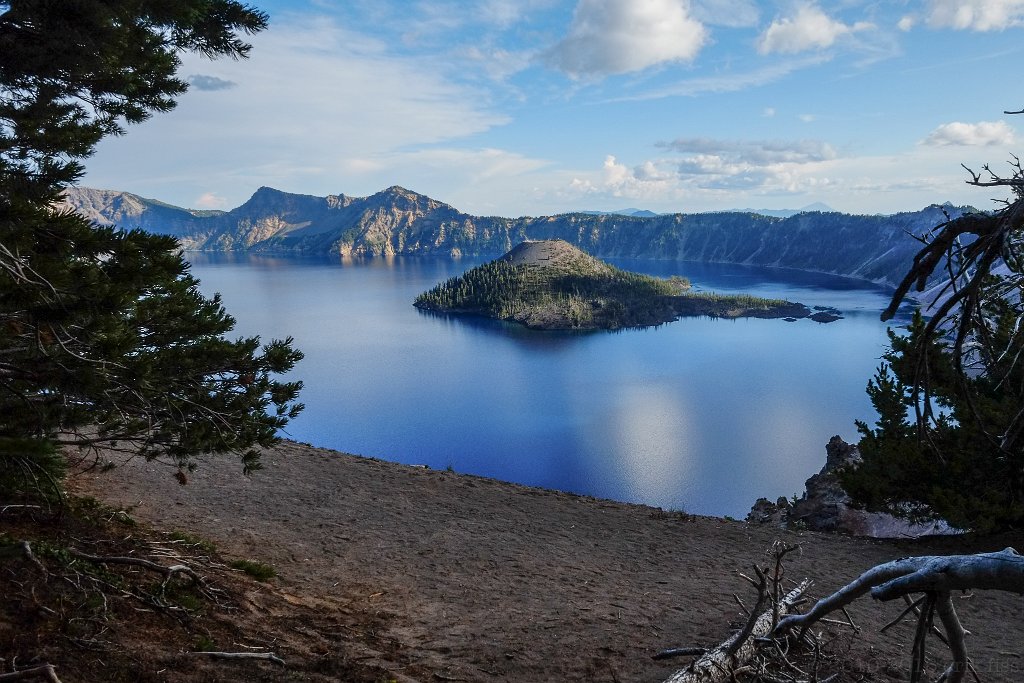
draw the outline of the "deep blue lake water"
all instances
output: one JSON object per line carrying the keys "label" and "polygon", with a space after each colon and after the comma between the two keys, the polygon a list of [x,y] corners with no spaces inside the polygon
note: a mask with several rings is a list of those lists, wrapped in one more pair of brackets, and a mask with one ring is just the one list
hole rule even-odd
{"label": "deep blue lake water", "polygon": [[614,499],[703,514],[744,516],[758,496],[793,495],[824,464],[824,445],[833,434],[855,439],[854,419],[875,420],[865,390],[888,340],[878,317],[888,300],[887,290],[858,281],[797,271],[684,262],[616,261],[620,267],[656,275],[684,274],[698,289],[750,293],[839,308],[846,318],[827,325],[810,321],[685,319],[655,328],[595,333],[538,332],[495,321],[435,316],[412,307],[416,294],[481,262],[471,259],[396,258],[358,261],[188,254],[205,293],[220,292],[242,335],[260,334],[265,340],[293,336],[306,357],[292,374],[306,384],[301,399],[308,407],[287,429],[289,438],[352,453]]}

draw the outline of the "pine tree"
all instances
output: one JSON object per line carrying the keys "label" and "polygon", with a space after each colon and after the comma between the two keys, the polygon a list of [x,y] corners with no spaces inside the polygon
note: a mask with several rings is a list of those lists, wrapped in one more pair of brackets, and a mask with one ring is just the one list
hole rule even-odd
{"label": "pine tree", "polygon": [[917,316],[904,337],[890,333],[891,349],[874,380],[868,384],[868,393],[880,417],[875,429],[860,423],[862,465],[843,475],[843,482],[855,500],[869,507],[912,517],[936,515],[961,528],[982,531],[1020,529],[1024,522],[1024,168],[1016,156],[1004,176],[985,166],[980,174],[969,170],[972,186],[1008,188],[1012,194],[997,211],[970,213],[943,223],[921,238],[923,245],[896,291],[882,319],[890,319],[912,288],[921,291],[936,279],[945,283],[926,320]]}
{"label": "pine tree", "polygon": [[[1024,525],[1024,447],[1018,442],[1000,442],[996,435],[1004,434],[1024,402],[1024,368],[1012,359],[1024,352],[1019,335],[1008,340],[1014,318],[1005,303],[991,302],[991,313],[1000,320],[996,329],[1010,345],[1010,355],[987,359],[992,372],[964,375],[958,370],[949,343],[937,338],[925,339],[925,322],[918,314],[904,336],[890,332],[891,349],[884,357],[885,362],[868,386],[868,393],[879,416],[874,428],[858,421],[861,437],[859,448],[864,460],[860,467],[843,474],[844,485],[855,499],[873,509],[922,520],[937,515],[960,528],[986,532]],[[921,368],[928,367],[928,406],[915,386]],[[917,411],[929,411],[917,422]],[[988,353],[982,346],[978,353]]]}
{"label": "pine tree", "polygon": [[295,401],[301,384],[272,379],[302,358],[287,339],[261,346],[258,338],[227,339],[235,323],[216,298],[203,297],[173,238],[98,226],[58,205],[61,192],[81,176],[82,162],[104,136],[124,134],[125,126],[172,108],[187,84],[176,76],[182,51],[213,57],[244,58],[251,48],[238,36],[266,28],[267,16],[232,0],[23,0],[0,3],[0,487],[10,492],[52,481],[57,446],[112,447],[170,460],[182,469],[192,469],[201,453],[240,454],[246,471],[259,467],[258,447],[273,444],[277,431],[303,407]]}

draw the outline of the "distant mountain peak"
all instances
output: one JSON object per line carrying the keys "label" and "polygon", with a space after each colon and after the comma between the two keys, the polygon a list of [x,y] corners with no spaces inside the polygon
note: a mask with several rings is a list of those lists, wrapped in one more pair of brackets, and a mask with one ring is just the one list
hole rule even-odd
{"label": "distant mountain peak", "polygon": [[253,194],[251,197],[264,196],[280,196],[288,193],[281,190],[267,186],[260,186]]}
{"label": "distant mountain peak", "polygon": [[400,197],[410,199],[431,199],[427,196],[398,185],[393,185],[370,196],[386,198],[390,197]]}
{"label": "distant mountain peak", "polygon": [[799,212],[813,212],[830,213],[835,212],[835,209],[822,202],[815,202],[799,209]]}

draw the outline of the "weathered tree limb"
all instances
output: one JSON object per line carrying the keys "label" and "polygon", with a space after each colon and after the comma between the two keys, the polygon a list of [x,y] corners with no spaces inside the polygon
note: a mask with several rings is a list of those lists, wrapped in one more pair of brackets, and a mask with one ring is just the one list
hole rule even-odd
{"label": "weathered tree limb", "polygon": [[208,656],[220,659],[251,659],[266,660],[285,667],[285,661],[271,652],[228,652],[206,651],[196,651],[191,653],[192,655]]}
{"label": "weathered tree limb", "polygon": [[[668,678],[664,683],[716,683],[730,680],[738,668],[754,655],[756,648],[756,639],[768,635],[772,628],[774,609],[768,609],[758,616],[749,630],[749,634],[745,637],[739,632],[691,663],[687,668],[677,671]],[[811,584],[810,580],[805,580],[780,600],[779,614],[783,615],[796,603]]]}
{"label": "weathered tree limb", "polygon": [[165,584],[177,573],[184,574],[193,580],[196,584],[203,585],[204,581],[196,572],[186,565],[182,564],[167,566],[141,558],[114,556],[98,556],[85,553],[78,550],[69,548],[68,552],[71,556],[100,564],[122,564],[142,567],[161,574],[165,576]]}
{"label": "weathered tree limb", "polygon": [[974,589],[1007,591],[1024,595],[1024,558],[1012,546],[998,552],[969,555],[905,558],[889,564],[898,564],[909,571],[902,572],[903,576],[872,589],[872,596],[881,600],[889,600],[905,594],[930,591],[943,592]]}
{"label": "weathered tree limb", "polygon": [[26,558],[33,563],[42,574],[45,582],[49,575],[46,568],[33,552],[29,541],[23,540],[20,545]]}
{"label": "weathered tree limb", "polygon": [[[1001,551],[966,555],[907,557],[876,566],[831,595],[820,600],[805,614],[787,616],[780,621],[773,633],[780,634],[799,628],[801,633],[828,614],[840,609],[869,592],[874,599],[889,600],[915,593],[925,593],[917,627],[911,667],[911,681],[919,681],[923,669],[925,636],[932,630],[932,616],[937,613],[945,631],[944,641],[950,649],[952,662],[938,679],[938,683],[961,683],[967,671],[972,670],[965,643],[966,633],[953,607],[951,591],[977,589],[1000,590],[1024,595],[1024,557],[1009,547]],[[896,621],[917,608],[921,601],[912,603]]]}
{"label": "weathered tree limb", "polygon": [[953,661],[938,680],[944,683],[961,683],[970,666],[965,641],[966,631],[963,627],[956,613],[950,593],[944,591],[937,596],[936,610],[947,634],[949,648],[953,657]]}
{"label": "weathered tree limb", "polygon": [[684,647],[680,648],[672,648],[660,651],[651,657],[655,660],[667,659],[682,656],[700,656],[707,653],[707,648],[695,647]]}
{"label": "weathered tree limb", "polygon": [[[729,658],[746,642],[753,632],[769,598],[768,589],[768,578],[760,568],[755,566],[754,569],[758,579],[756,586],[758,593],[758,598],[753,609],[748,615],[748,619],[743,627],[735,636],[731,638],[725,651],[725,656]],[[775,616],[777,609],[777,605],[773,605],[773,625],[775,621]],[[769,632],[774,626],[769,626]]]}
{"label": "weathered tree limb", "polygon": [[788,616],[780,620],[776,632],[783,632],[796,628],[805,629],[830,612],[840,609],[869,592],[875,599],[888,600],[910,593],[927,592],[947,592],[958,590],[978,589],[1001,590],[1024,594],[1024,558],[1011,547],[1002,551],[972,555],[927,556],[903,558],[871,568],[855,580],[829,596],[820,600],[805,614]]}
{"label": "weathered tree limb", "polygon": [[0,682],[15,681],[19,681],[34,678],[41,678],[51,683],[61,683],[60,679],[57,677],[54,666],[50,664],[45,664],[9,673],[0,674]]}

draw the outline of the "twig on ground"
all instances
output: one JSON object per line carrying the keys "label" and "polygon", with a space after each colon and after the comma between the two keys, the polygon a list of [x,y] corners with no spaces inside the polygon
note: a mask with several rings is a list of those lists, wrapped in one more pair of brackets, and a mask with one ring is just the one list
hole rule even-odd
{"label": "twig on ground", "polygon": [[62,683],[56,674],[55,667],[50,664],[44,664],[38,666],[9,673],[0,674],[0,682],[17,681],[33,678],[41,678],[52,683]]}
{"label": "twig on ground", "polygon": [[45,581],[47,580],[49,575],[47,569],[33,552],[29,541],[23,540],[20,545],[26,558],[34,564],[43,575]]}
{"label": "twig on ground", "polygon": [[195,651],[190,653],[191,655],[207,656],[219,659],[249,659],[266,660],[285,667],[285,661],[271,652],[230,652],[208,651]]}
{"label": "twig on ground", "polygon": [[683,648],[672,648],[663,650],[653,655],[651,659],[659,660],[672,658],[682,656],[701,656],[707,653],[707,648],[697,647],[687,647]]}
{"label": "twig on ground", "polygon": [[164,585],[177,573],[183,574],[192,579],[195,584],[204,586],[205,582],[196,572],[186,565],[182,564],[167,566],[141,558],[116,556],[98,556],[85,553],[78,550],[69,548],[68,553],[72,556],[95,563],[104,564],[122,564],[142,567],[161,574],[165,576]]}

